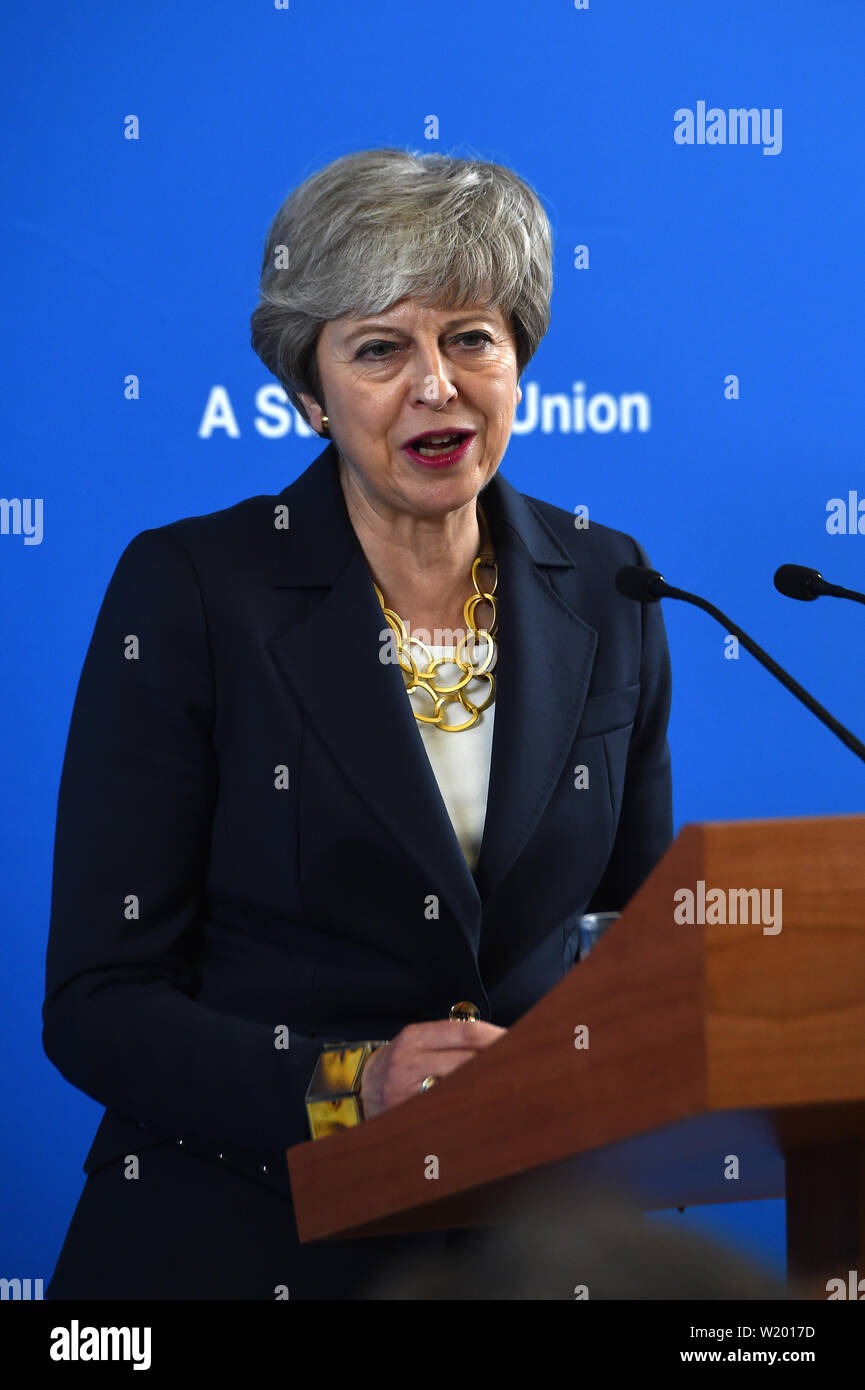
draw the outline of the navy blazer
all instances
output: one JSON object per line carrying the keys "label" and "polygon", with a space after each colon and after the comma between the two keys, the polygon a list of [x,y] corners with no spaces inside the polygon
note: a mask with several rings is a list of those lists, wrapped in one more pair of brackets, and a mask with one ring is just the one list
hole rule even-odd
{"label": "navy blazer", "polygon": [[445,1018],[455,1000],[473,1000],[485,1019],[507,1027],[538,1001],[575,962],[581,913],[623,907],[672,841],[671,782],[667,732],[671,672],[660,606],[629,602],[613,586],[618,567],[648,560],[633,538],[595,523],[578,530],[568,511],[519,493],[498,470],[481,495],[497,554],[499,623],[495,721],[487,812],[477,870],[467,867],[418,732],[398,665],[380,661],[383,615],[344,501],[332,442],[288,488],[142,532],[126,546],[108,587],[84,664],[74,707],[59,793],[44,1023],[44,1051],[68,1080],[107,1108],[84,1167],[87,1173],[157,1146],[181,1148],[291,1200],[283,1150],[308,1137],[303,1094],[325,1040],[393,1037],[406,1023]]}

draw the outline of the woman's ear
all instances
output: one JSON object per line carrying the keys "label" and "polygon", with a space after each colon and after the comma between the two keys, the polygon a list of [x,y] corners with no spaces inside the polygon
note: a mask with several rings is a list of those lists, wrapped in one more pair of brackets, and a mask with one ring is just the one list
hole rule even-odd
{"label": "woman's ear", "polygon": [[304,392],[298,392],[298,395],[304,406],[310,423],[313,429],[323,437],[327,437],[326,433],[321,424],[321,418],[323,413],[322,408],[313,396]]}

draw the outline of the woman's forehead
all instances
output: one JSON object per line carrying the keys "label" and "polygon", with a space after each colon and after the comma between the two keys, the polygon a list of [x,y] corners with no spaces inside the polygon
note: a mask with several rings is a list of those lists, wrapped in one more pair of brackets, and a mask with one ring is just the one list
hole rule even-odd
{"label": "woman's forehead", "polygon": [[386,324],[394,327],[405,326],[418,320],[441,321],[443,327],[457,326],[461,322],[480,317],[497,318],[504,321],[504,317],[499,307],[485,298],[455,303],[426,304],[420,299],[408,297],[385,309],[369,314],[347,313],[330,322],[352,331],[355,327],[362,328]]}

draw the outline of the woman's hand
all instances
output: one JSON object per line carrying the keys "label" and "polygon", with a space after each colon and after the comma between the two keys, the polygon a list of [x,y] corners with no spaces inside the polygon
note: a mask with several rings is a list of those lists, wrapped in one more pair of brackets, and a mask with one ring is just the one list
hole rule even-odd
{"label": "woman's hand", "polygon": [[376,1050],[365,1063],[361,1080],[361,1095],[364,1117],[368,1119],[419,1093],[421,1083],[428,1074],[440,1078],[455,1070],[505,1034],[506,1029],[483,1021],[466,1022],[455,1020],[443,1020],[408,1025],[387,1045]]}

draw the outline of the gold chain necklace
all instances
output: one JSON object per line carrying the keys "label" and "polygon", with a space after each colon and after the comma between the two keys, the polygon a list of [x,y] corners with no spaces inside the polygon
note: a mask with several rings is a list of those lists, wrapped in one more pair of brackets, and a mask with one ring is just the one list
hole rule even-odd
{"label": "gold chain necklace", "polygon": [[[432,714],[425,715],[413,710],[415,719],[419,722],[436,726],[447,732],[458,732],[472,727],[494,698],[495,677],[491,669],[495,661],[496,645],[493,639],[497,629],[497,609],[494,595],[498,580],[496,560],[484,511],[478,503],[478,512],[482,533],[481,551],[473,562],[471,574],[474,591],[466,601],[463,611],[464,620],[472,635],[461,638],[452,657],[434,658],[429,647],[419,639],[408,635],[404,622],[395,611],[386,607],[381,589],[372,581],[387,622],[396,638],[399,665],[404,677],[407,694],[421,690],[432,700]],[[466,687],[475,678],[488,682],[489,689],[482,703],[474,703],[466,693]],[[482,601],[488,602],[492,610],[492,623],[489,629],[478,629],[474,619],[475,610]],[[444,723],[443,714],[447,707],[456,703],[468,712],[469,718],[460,724]],[[436,674],[441,665],[456,665],[461,671],[460,678],[454,684],[443,684]],[[475,644],[482,636],[486,648],[484,659],[476,665],[471,661],[466,651],[469,640]],[[476,573],[483,565],[492,568],[494,577],[490,590],[481,590]],[[410,651],[412,647],[420,648],[426,659],[426,668],[422,670]]]}

